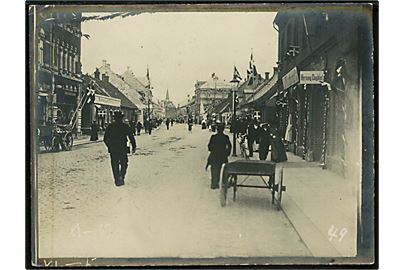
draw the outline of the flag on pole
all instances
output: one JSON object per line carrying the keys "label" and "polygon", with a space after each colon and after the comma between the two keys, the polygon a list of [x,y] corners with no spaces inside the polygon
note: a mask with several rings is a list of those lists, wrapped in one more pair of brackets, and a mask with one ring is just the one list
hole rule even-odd
{"label": "flag on pole", "polygon": [[147,67],[147,74],[146,72],[147,84],[146,86],[149,90],[150,86],[150,80],[149,67]]}
{"label": "flag on pole", "polygon": [[234,81],[235,79],[239,81],[242,80],[242,79],[239,72],[236,67],[235,65],[234,68],[234,72],[233,77]]}

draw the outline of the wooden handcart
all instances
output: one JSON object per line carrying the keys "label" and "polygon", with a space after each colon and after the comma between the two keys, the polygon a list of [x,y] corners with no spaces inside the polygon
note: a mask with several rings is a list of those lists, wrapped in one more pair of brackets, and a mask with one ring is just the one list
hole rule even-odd
{"label": "wooden handcart", "polygon": [[[275,175],[276,169],[276,163],[270,161],[252,160],[238,160],[222,165],[222,173],[220,195],[220,202],[223,208],[226,204],[228,189],[233,187],[233,201],[236,201],[236,194],[239,187],[268,189],[271,191],[272,201],[271,199],[273,205],[274,203],[279,211],[280,207],[282,196],[282,192],[286,191],[286,188],[283,184],[283,171],[281,167],[281,175],[279,183],[276,183]],[[249,185],[245,183],[251,175],[260,177],[263,183],[262,185]],[[238,176],[247,176],[242,182],[238,183]]]}

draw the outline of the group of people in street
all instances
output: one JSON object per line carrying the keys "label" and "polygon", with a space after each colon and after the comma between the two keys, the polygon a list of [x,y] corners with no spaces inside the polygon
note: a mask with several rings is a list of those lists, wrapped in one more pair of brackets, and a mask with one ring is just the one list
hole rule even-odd
{"label": "group of people in street", "polygon": [[[265,122],[261,123],[256,119],[247,118],[246,121],[241,121],[238,125],[234,125],[231,127],[231,131],[236,133],[244,144],[246,139],[249,153],[249,157],[253,157],[254,145],[258,145],[259,159],[262,160],[266,160],[271,147],[271,161],[278,163],[281,162],[287,161],[287,157],[285,147],[281,136],[280,136],[277,128]],[[217,133],[211,136],[208,146],[209,155],[206,166],[206,170],[211,165],[211,189],[219,189],[220,171],[223,164],[228,162],[228,158],[231,153],[232,147],[228,135],[224,134],[224,127],[223,123],[217,122],[215,124]]]}

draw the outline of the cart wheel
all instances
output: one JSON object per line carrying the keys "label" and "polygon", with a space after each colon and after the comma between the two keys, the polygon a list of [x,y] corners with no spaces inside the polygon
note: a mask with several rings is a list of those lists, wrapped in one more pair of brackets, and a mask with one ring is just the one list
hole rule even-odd
{"label": "cart wheel", "polygon": [[275,192],[276,188],[275,179],[275,175],[274,173],[271,177],[270,175],[269,184],[271,189],[272,199],[272,204],[274,204],[275,200]]}
{"label": "cart wheel", "polygon": [[57,137],[53,136],[51,140],[51,151],[55,151],[54,152],[58,151],[60,146],[59,143],[59,139]]}
{"label": "cart wheel", "polygon": [[233,199],[234,203],[236,201],[237,185],[237,176],[235,175],[233,179]]}
{"label": "cart wheel", "polygon": [[73,137],[71,133],[67,133],[65,137],[65,150],[68,151],[72,149],[73,143]]}
{"label": "cart wheel", "polygon": [[220,194],[220,203],[223,208],[226,204],[227,193],[228,183],[228,175],[225,169],[225,164],[223,164],[221,169],[222,173],[221,185]]}
{"label": "cart wheel", "polygon": [[280,210],[281,208],[282,192],[285,191],[286,191],[286,187],[283,184],[283,168],[280,173],[281,179],[279,185],[278,183],[277,198],[277,210]]}

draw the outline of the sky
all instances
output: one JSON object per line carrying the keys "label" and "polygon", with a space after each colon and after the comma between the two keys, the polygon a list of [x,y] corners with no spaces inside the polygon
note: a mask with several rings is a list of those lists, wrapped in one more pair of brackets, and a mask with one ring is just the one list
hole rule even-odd
{"label": "sky", "polygon": [[207,80],[211,78],[211,74],[215,73],[221,80],[231,81],[233,73],[233,67],[235,65],[244,79],[252,52],[259,73],[264,74],[267,70],[271,73],[277,61],[277,45],[278,33],[273,27],[273,21],[276,13],[267,12],[164,12],[162,13],[144,13],[132,17],[120,18],[104,21],[88,21],[82,23],[82,32],[90,35],[90,39],[82,38],[82,58],[83,72],[92,74],[96,67],[101,66],[103,60],[107,60],[115,73],[122,74],[128,66],[132,69],[135,75],[140,77],[146,75],[147,66],[149,66],[151,82],[154,97],[158,99],[164,99],[168,88],[170,98],[176,105],[186,99],[188,94],[192,96],[194,92],[194,85],[197,80]]}

